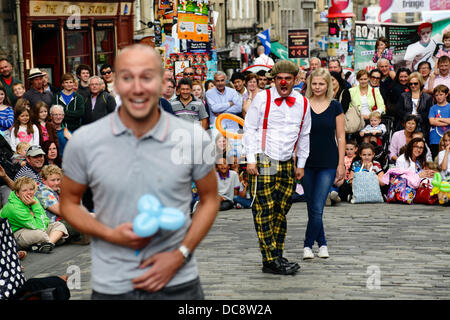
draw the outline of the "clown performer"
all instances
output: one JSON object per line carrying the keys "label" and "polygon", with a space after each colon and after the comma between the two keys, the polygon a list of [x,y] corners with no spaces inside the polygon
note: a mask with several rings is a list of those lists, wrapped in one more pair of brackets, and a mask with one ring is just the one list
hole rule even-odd
{"label": "clown performer", "polygon": [[275,80],[275,87],[260,92],[255,96],[245,117],[243,143],[247,160],[247,169],[253,202],[252,207],[255,228],[259,241],[260,250],[262,255],[263,272],[286,275],[294,274],[301,268],[297,263],[288,261],[283,255],[285,238],[287,231],[287,223],[286,216],[292,204],[292,196],[296,186],[296,181],[303,177],[305,164],[309,154],[309,146],[311,122],[310,106],[306,98],[297,91],[293,89],[299,69],[297,65],[287,60],[283,60],[276,63],[272,69],[271,73]]}

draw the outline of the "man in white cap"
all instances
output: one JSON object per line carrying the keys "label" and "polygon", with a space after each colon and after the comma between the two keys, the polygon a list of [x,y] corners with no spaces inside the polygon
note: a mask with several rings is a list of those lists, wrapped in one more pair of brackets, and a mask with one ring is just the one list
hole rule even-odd
{"label": "man in white cap", "polygon": [[[259,92],[254,98],[245,118],[244,127],[243,143],[247,160],[247,169],[251,193],[254,198],[252,209],[255,228],[258,236],[263,265],[262,271],[268,273],[287,275],[296,273],[300,267],[297,263],[289,262],[283,255],[285,237],[287,232],[287,223],[286,216],[292,204],[292,198],[296,185],[296,181],[303,177],[305,164],[309,154],[309,136],[311,125],[311,119],[309,103],[298,91],[294,90],[295,78],[299,70],[297,65],[287,60],[278,61],[273,67],[271,73],[275,81],[275,87]],[[296,162],[293,157],[295,149]]]}
{"label": "man in white cap", "polygon": [[38,102],[42,101],[46,103],[49,108],[52,104],[53,94],[50,92],[44,90],[43,81],[44,74],[37,68],[32,68],[29,73],[28,79],[30,82],[30,88],[23,96],[23,98],[29,100],[31,108]]}

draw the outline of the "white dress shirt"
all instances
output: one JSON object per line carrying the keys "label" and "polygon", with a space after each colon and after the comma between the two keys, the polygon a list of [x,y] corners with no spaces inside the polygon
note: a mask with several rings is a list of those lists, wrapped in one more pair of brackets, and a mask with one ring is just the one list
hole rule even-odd
{"label": "white dress shirt", "polygon": [[[295,104],[291,107],[287,106],[285,99],[280,106],[276,105],[274,100],[280,96],[275,86],[270,89],[271,95],[271,102],[267,125],[265,154],[271,158],[280,161],[286,161],[292,158],[294,151],[295,144],[298,138],[297,151],[297,156],[298,160],[297,167],[304,168],[307,159],[309,155],[309,137],[311,126],[311,117],[309,103],[305,115],[301,133],[299,138],[299,132],[304,110],[304,98],[298,91],[294,90],[289,95],[296,98]],[[256,95],[245,117],[244,128],[243,143],[248,163],[256,163],[256,154],[263,152],[262,147],[262,135],[267,96],[266,89]]]}

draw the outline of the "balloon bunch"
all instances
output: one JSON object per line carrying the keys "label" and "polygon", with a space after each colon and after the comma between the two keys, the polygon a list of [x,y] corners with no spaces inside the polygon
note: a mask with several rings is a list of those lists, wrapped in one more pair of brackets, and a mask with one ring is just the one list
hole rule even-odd
{"label": "balloon bunch", "polygon": [[441,174],[439,173],[435,173],[432,182],[433,188],[430,194],[432,196],[437,194],[438,196],[439,201],[440,205],[448,203],[450,198],[450,181],[443,180]]}
{"label": "balloon bunch", "polygon": [[146,194],[141,196],[138,202],[137,206],[139,213],[135,218],[133,222],[133,230],[139,237],[149,237],[155,234],[159,228],[166,230],[176,230],[182,227],[185,222],[185,215],[180,210],[173,208],[163,207],[159,200],[154,195]]}

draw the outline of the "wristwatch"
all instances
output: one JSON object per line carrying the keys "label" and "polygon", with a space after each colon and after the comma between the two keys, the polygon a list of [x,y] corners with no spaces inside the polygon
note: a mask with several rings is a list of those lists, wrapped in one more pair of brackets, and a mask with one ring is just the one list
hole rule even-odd
{"label": "wristwatch", "polygon": [[192,257],[192,253],[191,252],[186,246],[182,245],[177,249],[182,253],[182,254],[184,258],[184,264],[188,263]]}

